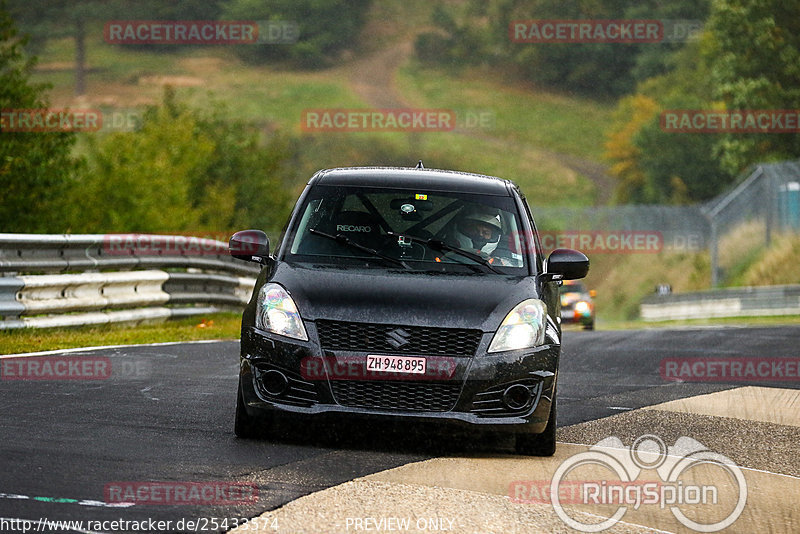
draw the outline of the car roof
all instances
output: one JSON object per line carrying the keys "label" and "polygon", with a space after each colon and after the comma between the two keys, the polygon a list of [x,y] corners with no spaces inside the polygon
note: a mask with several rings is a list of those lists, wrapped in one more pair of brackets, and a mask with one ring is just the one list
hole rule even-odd
{"label": "car roof", "polygon": [[490,176],[449,170],[412,168],[408,167],[348,167],[322,170],[316,173],[309,181],[309,185],[333,185],[384,188],[402,188],[419,189],[423,191],[463,192],[499,196],[511,196],[511,190],[518,190],[517,186],[511,181]]}

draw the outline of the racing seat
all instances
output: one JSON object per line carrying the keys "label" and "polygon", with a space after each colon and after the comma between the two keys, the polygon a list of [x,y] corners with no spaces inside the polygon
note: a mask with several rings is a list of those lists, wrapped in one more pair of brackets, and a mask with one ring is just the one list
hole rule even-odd
{"label": "racing seat", "polygon": [[[383,234],[377,219],[367,212],[355,211],[344,211],[334,215],[332,220],[324,221],[315,228],[320,231],[332,235],[342,234],[359,245],[378,250],[387,244],[386,238]],[[301,253],[324,254],[352,254],[359,255],[358,251],[340,244],[321,236],[309,235],[304,240]]]}

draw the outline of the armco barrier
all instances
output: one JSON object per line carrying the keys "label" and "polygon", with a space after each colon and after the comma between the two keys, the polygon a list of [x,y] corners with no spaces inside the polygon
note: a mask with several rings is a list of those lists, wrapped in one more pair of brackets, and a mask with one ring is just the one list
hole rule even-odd
{"label": "armco barrier", "polygon": [[[49,327],[161,320],[215,312],[224,309],[241,309],[249,299],[259,268],[256,264],[232,258],[226,251],[227,244],[217,241],[193,237],[185,248],[175,247],[165,252],[154,247],[141,249],[108,246],[114,235],[66,235],[0,234],[0,329],[31,327]],[[146,236],[147,240],[186,243],[186,236]]]}
{"label": "armco barrier", "polygon": [[731,288],[698,292],[664,295],[654,295],[644,298],[640,305],[640,317],[646,321],[659,321],[730,317],[800,315],[800,285]]}

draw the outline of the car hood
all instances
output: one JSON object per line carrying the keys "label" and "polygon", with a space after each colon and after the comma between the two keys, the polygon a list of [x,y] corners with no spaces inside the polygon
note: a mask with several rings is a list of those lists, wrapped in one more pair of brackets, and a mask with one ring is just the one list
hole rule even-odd
{"label": "car hood", "polygon": [[515,305],[528,298],[537,298],[534,277],[527,277],[481,274],[455,275],[369,269],[348,269],[312,268],[280,263],[269,280],[285,287],[293,298],[303,319],[314,321],[319,319],[418,326],[430,326],[479,329],[488,332],[496,330],[502,320]]}

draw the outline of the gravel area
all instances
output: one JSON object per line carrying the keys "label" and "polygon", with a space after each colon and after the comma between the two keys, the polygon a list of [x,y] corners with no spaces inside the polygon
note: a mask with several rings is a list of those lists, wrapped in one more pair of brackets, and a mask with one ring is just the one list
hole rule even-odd
{"label": "gravel area", "polygon": [[[411,463],[341,484],[298,499],[257,519],[261,529],[241,528],[233,532],[339,533],[360,532],[553,533],[571,532],[548,501],[514,502],[510,496],[520,482],[547,485],[562,462],[604,439],[615,435],[628,447],[643,434],[657,435],[669,447],[681,436],[693,438],[711,450],[727,456],[743,469],[748,493],[746,504],[732,527],[736,531],[800,532],[800,514],[796,513],[795,496],[800,494],[800,457],[796,451],[800,438],[800,426],[767,422],[777,416],[769,406],[775,402],[786,403],[785,395],[797,398],[793,393],[742,388],[708,395],[654,406],[557,429],[558,449],[551,459],[492,454],[442,457]],[[666,509],[651,505],[628,511],[620,522],[606,532],[691,532]],[[571,516],[589,523],[611,515],[607,508],[594,509],[581,504],[580,509],[568,506]],[[741,488],[701,470],[695,472],[696,483],[714,483],[722,492],[734,489],[733,505]],[[710,513],[724,518],[730,511],[715,505],[703,512],[701,508],[680,509],[701,520]],[[688,413],[693,409],[732,414],[736,417]],[[761,405],[742,408],[739,403],[761,398]],[[796,420],[788,410],[778,420],[789,422]]]}
{"label": "gravel area", "polygon": [[[418,533],[423,532],[449,532],[469,534],[552,533],[575,532],[564,525],[549,504],[515,504],[504,496],[447,488],[374,481],[368,477],[346,483],[309,496],[298,499],[277,510],[263,515],[259,520],[265,526],[257,532],[276,532],[271,526],[277,526],[277,532],[288,532],[302,534],[391,531]],[[622,533],[652,532],[651,529],[621,523],[603,532]],[[232,532],[254,532],[240,528]]]}
{"label": "gravel area", "polygon": [[557,435],[558,442],[593,444],[610,436],[617,436],[628,447],[636,438],[645,433],[658,436],[668,445],[672,445],[681,436],[691,437],[712,450],[728,457],[738,465],[772,472],[800,477],[800,456],[796,453],[800,439],[800,428],[755,421],[745,421],[733,418],[701,415],[655,410],[636,410],[606,418],[559,429]]}

